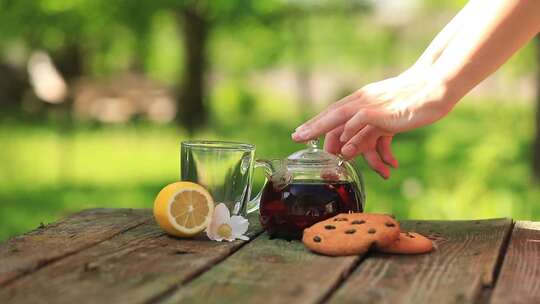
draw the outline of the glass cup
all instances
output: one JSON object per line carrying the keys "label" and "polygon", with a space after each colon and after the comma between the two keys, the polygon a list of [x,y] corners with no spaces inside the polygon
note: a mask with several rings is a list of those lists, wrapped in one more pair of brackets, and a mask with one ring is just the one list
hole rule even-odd
{"label": "glass cup", "polygon": [[254,164],[255,146],[250,144],[222,141],[185,141],[181,143],[181,170],[180,175],[182,181],[189,181],[197,183],[205,187],[210,193],[214,199],[216,205],[220,203],[224,203],[232,214],[230,215],[240,215],[244,216],[255,209],[258,209],[255,202],[250,202],[252,180]]}

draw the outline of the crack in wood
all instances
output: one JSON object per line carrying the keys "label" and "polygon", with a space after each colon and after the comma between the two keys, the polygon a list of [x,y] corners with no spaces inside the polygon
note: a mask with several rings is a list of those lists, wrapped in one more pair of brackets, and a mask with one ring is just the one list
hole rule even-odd
{"label": "crack in wood", "polygon": [[171,254],[174,255],[181,255],[192,254],[196,252],[185,250],[173,250]]}
{"label": "crack in wood", "polygon": [[0,287],[5,288],[24,277],[29,275],[43,268],[53,264],[56,262],[68,257],[76,254],[84,250],[88,249],[113,238],[116,236],[138,227],[151,221],[152,220],[147,220],[133,226],[120,230],[116,233],[111,235],[96,242],[87,244],[86,246],[83,246],[74,251],[68,252],[64,254],[51,258],[37,260],[35,265],[29,268],[19,269],[19,273],[13,277],[1,283],[0,282]]}
{"label": "crack in wood", "polygon": [[493,272],[493,279],[490,285],[483,285],[483,286],[475,302],[477,304],[485,304],[490,303],[493,291],[495,287],[499,277],[500,271],[502,267],[510,242],[513,232],[515,223],[513,220],[509,229],[504,237],[496,262]]}
{"label": "crack in wood", "polygon": [[[243,247],[247,244],[253,241],[262,235],[263,231],[262,230],[255,233],[249,240],[244,242],[235,248],[233,248],[229,254],[220,258],[213,263],[206,265],[206,267],[200,269],[200,270],[181,281],[173,285],[162,292],[155,295],[144,302],[144,304],[152,304],[162,302],[168,298],[177,291],[178,288],[187,284],[206,272],[213,267],[217,265],[233,255],[237,252]],[[180,249],[176,252],[181,251]]]}
{"label": "crack in wood", "polygon": [[99,270],[99,265],[96,264],[98,263],[89,262],[84,264],[83,269],[84,272],[94,272]]}
{"label": "crack in wood", "polygon": [[431,254],[421,255],[386,255],[374,253],[362,261],[337,290],[332,293],[327,303],[370,303],[377,302],[400,303],[434,303],[434,301],[464,303],[474,303],[483,285],[493,281],[493,271],[500,255],[501,249],[505,243],[504,239],[511,230],[511,219],[493,219],[477,221],[427,221],[421,224],[417,221],[403,222],[402,226],[405,231],[415,231],[427,235],[431,234],[439,237],[434,241],[438,249]]}
{"label": "crack in wood", "polygon": [[329,288],[325,295],[321,298],[322,299],[316,303],[318,304],[327,303],[332,296],[337,291],[356,269],[361,263],[369,257],[370,253],[371,252],[369,252],[361,256],[358,256],[357,260],[348,268],[343,271],[340,277],[331,288]]}
{"label": "crack in wood", "polygon": [[[268,240],[259,228],[250,235],[250,241],[223,244],[205,241],[201,238],[180,240],[162,234],[157,226],[146,217],[131,226],[122,226],[99,239],[95,238],[80,246],[80,235],[62,223],[62,230],[51,235],[62,240],[77,237],[68,243],[78,246],[50,254],[32,256],[32,264],[23,263],[13,272],[20,276],[9,282],[10,286],[0,294],[0,302],[45,298],[58,299],[61,293],[64,304],[84,297],[89,303],[98,299],[123,302],[172,303],[189,299],[203,303],[210,299],[233,303],[245,299],[256,300],[262,297],[266,302],[279,303],[287,300],[314,303],[340,303],[364,300],[364,302],[393,299],[396,303],[412,301],[427,303],[442,296],[448,301],[486,304],[498,295],[493,288],[504,281],[503,265],[508,262],[507,252],[511,242],[515,241],[513,233],[514,223],[508,219],[457,222],[449,221],[410,222],[402,226],[408,231],[418,231],[427,235],[432,233],[441,249],[430,255],[408,256],[385,255],[376,253],[346,258],[329,258],[311,254],[298,242],[287,242],[280,240]],[[39,230],[40,237],[16,240],[3,249],[7,252],[28,251],[50,234],[41,235]],[[540,237],[533,237],[527,242],[532,245]]]}
{"label": "crack in wood", "polygon": [[540,303],[540,247],[535,243],[529,241],[540,239],[540,222],[526,221],[516,221],[502,265],[498,277],[497,283],[493,289],[490,303],[496,304],[503,303]]}

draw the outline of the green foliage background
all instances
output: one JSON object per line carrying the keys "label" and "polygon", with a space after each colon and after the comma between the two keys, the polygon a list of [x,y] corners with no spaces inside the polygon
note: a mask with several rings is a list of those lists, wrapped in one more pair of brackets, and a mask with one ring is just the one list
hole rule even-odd
{"label": "green foliage background", "polygon": [[[289,140],[291,131],[319,108],[308,111],[299,107],[295,100],[276,92],[251,88],[248,77],[258,72],[307,65],[312,71],[330,69],[344,74],[359,73],[358,86],[396,73],[411,64],[436,33],[465,1],[424,1],[418,19],[396,39],[396,31],[375,23],[368,9],[360,8],[351,15],[346,1],[320,1],[329,13],[304,13],[301,18],[286,17],[299,8],[286,1],[255,1],[249,6],[243,6],[243,1],[209,1],[213,25],[210,42],[209,59],[210,71],[222,79],[211,87],[207,101],[210,106],[210,125],[191,136],[175,125],[156,125],[143,121],[111,126],[79,121],[71,133],[61,132],[63,122],[52,114],[43,119],[35,120],[23,114],[0,114],[0,240],[26,231],[80,209],[98,207],[151,208],[154,197],[162,186],[178,179],[180,141],[190,138],[222,139],[255,143],[258,157],[284,157],[303,147]],[[402,218],[436,218],[455,219],[497,217],[540,219],[540,188],[532,183],[530,169],[534,116],[532,103],[508,96],[479,98],[466,97],[450,116],[433,126],[396,136],[393,149],[401,165],[387,182],[378,177],[359,158],[358,166],[365,176],[368,199],[367,210],[393,213]],[[188,2],[159,0],[151,2],[88,0],[70,0],[18,1],[0,0],[0,58],[23,57],[32,49],[40,48],[54,52],[71,43],[80,45],[85,54],[85,75],[99,78],[128,70],[136,62],[143,65],[143,73],[174,88],[181,80],[184,57],[176,10]],[[534,72],[533,47],[529,45],[513,58],[498,74],[509,83]],[[256,176],[256,190],[263,183],[263,175],[259,171]],[[298,36],[291,28],[299,29],[304,46],[299,46]]]}
{"label": "green foliage background", "polygon": [[[0,174],[0,239],[37,227],[42,222],[47,223],[67,214],[81,209],[98,207],[151,208],[154,197],[162,186],[179,178],[179,143],[187,137],[182,131],[172,126],[157,126],[141,123],[112,127],[80,126],[72,136],[60,135],[54,123],[39,126],[18,121],[5,120],[0,126],[0,137],[4,139],[0,156],[2,167]],[[394,171],[390,180],[384,181],[369,169],[361,159],[357,164],[366,179],[367,210],[394,213],[400,218],[457,219],[496,217],[511,217],[523,219],[540,219],[540,189],[531,183],[529,166],[532,125],[530,106],[494,106],[490,101],[472,105],[472,100],[464,100],[463,104],[450,116],[434,126],[397,136],[393,147],[400,162],[400,168]],[[196,138],[239,140],[256,144],[258,157],[283,157],[303,147],[288,140],[291,131],[300,121],[296,119],[283,119],[277,109],[274,113],[266,111],[249,117],[216,122],[208,129],[196,134]],[[255,192],[263,182],[263,174],[256,173]]]}

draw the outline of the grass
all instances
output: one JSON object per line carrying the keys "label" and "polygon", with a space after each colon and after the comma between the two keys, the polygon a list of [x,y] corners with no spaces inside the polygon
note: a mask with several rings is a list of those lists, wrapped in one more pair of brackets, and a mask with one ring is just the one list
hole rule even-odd
{"label": "grass", "polygon": [[[59,133],[56,123],[37,124],[5,119],[0,122],[0,136],[3,140],[0,155],[0,240],[21,233],[80,209],[98,207],[150,208],[156,193],[166,184],[179,178],[179,142],[189,137],[181,130],[171,125],[157,126],[142,122],[119,126],[97,126],[78,124],[72,133]],[[366,181],[368,211],[392,212],[401,218],[431,218],[454,219],[500,217],[511,217],[521,219],[540,219],[540,188],[532,183],[529,164],[533,126],[532,109],[528,106],[504,105],[485,102],[469,104],[465,101],[449,117],[430,127],[397,136],[394,142],[394,150],[401,167],[394,171],[391,180],[384,181],[368,169],[363,161],[357,161]],[[227,139],[254,143],[257,147],[257,156],[266,158],[283,157],[303,147],[289,140],[290,132],[300,121],[293,108],[286,117],[280,114],[284,105],[252,107],[229,110],[217,107],[210,127],[197,133],[194,137]],[[263,174],[257,171],[255,184],[258,189],[263,182]],[[243,118],[229,119],[234,111],[244,112]]]}

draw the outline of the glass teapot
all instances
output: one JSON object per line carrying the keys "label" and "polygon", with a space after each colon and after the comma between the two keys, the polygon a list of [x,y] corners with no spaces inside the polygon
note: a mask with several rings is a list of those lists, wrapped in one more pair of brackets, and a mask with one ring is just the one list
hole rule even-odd
{"label": "glass teapot", "polygon": [[295,152],[285,159],[263,160],[256,160],[256,167],[264,167],[267,180],[258,196],[259,206],[254,207],[260,209],[260,220],[263,227],[271,237],[290,239],[298,239],[302,237],[303,230],[315,223],[326,219],[340,213],[363,212],[365,201],[365,191],[361,175],[350,162],[326,152],[318,147],[318,139],[308,142],[307,149]]}

